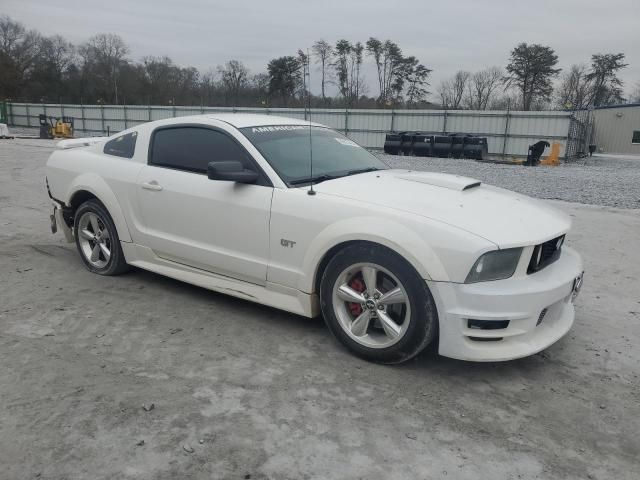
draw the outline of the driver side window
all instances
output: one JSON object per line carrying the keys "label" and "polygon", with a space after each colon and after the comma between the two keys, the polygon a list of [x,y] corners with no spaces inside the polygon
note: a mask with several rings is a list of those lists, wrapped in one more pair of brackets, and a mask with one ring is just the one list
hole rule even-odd
{"label": "driver side window", "polygon": [[207,128],[194,126],[176,127],[158,129],[153,134],[150,147],[149,164],[197,173],[207,173],[208,162],[231,161],[239,161],[247,168],[256,169],[252,165],[244,149],[227,135],[221,132]]}

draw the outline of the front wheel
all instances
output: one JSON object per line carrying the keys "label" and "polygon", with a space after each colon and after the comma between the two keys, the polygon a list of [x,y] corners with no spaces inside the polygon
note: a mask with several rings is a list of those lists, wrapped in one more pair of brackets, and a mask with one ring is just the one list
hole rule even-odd
{"label": "front wheel", "polygon": [[424,281],[407,261],[394,252],[383,246],[363,243],[346,247],[330,260],[322,277],[320,291],[321,307],[324,319],[333,335],[356,354],[368,360],[384,363],[398,363],[408,360],[424,349],[434,338],[437,330],[438,316],[432,296]]}
{"label": "front wheel", "polygon": [[102,275],[117,275],[125,272],[130,269],[126,262],[114,223],[104,205],[96,200],[89,200],[81,204],[75,213],[74,230],[77,248],[84,263],[90,271]]}

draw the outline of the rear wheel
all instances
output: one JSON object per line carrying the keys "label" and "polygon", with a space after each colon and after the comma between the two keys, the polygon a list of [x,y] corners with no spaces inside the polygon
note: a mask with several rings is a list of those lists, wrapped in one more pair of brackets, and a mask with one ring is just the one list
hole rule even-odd
{"label": "rear wheel", "polygon": [[394,252],[380,245],[362,243],[350,246],[339,252],[328,264],[321,281],[320,296],[322,312],[329,329],[347,347],[362,358],[383,363],[398,363],[408,360],[424,349],[433,339],[437,330],[437,313],[431,294],[425,283],[409,263]]}
{"label": "rear wheel", "polygon": [[126,262],[120,243],[114,223],[105,207],[98,201],[94,199],[84,202],[75,212],[74,230],[77,248],[84,263],[89,270],[100,275],[117,275],[125,272],[130,269]]}

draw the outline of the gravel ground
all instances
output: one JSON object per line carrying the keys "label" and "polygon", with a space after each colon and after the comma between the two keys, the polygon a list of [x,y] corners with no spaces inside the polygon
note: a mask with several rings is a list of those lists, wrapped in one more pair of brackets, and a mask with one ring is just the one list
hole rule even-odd
{"label": "gravel ground", "polygon": [[502,479],[637,480],[640,469],[640,288],[640,211],[552,202],[573,217],[574,227],[566,241],[583,255],[587,275],[576,309],[576,322],[570,334],[537,356],[504,363],[474,364],[441,358],[431,349],[405,365],[390,367],[371,364],[355,358],[333,341],[320,319],[306,319],[138,270],[119,277],[102,277],[86,271],[74,247],[49,231],[50,205],[43,186],[44,164],[55,142],[34,140],[0,141],[0,479],[292,479]]}
{"label": "gravel ground", "polygon": [[564,163],[557,167],[529,167],[484,163],[469,160],[422,157],[395,156],[377,153],[380,158],[391,167],[449,173],[471,177],[490,184],[544,199],[555,199],[578,203],[636,209],[640,207],[640,159],[600,155]]}

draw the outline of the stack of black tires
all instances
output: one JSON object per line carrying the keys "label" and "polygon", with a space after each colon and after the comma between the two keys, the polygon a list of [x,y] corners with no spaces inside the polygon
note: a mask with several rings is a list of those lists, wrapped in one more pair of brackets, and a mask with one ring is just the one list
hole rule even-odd
{"label": "stack of black tires", "polygon": [[481,160],[487,158],[488,154],[487,138],[466,134],[432,135],[416,131],[408,131],[385,135],[384,152],[393,155],[402,155],[423,156],[447,158],[467,158]]}

